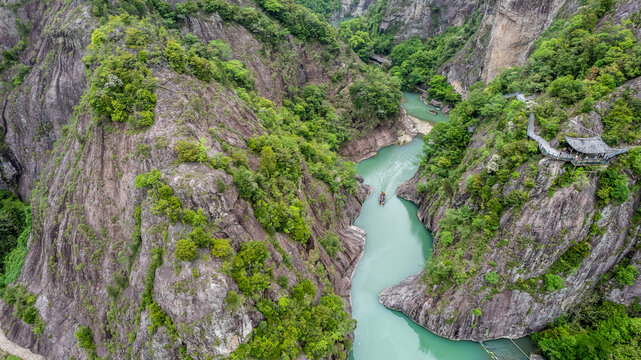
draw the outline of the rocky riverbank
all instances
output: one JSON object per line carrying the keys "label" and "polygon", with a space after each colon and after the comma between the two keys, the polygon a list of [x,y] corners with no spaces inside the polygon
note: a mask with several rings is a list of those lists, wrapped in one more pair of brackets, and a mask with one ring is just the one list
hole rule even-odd
{"label": "rocky riverbank", "polygon": [[[503,189],[504,195],[517,190],[527,195],[525,202],[517,208],[510,208],[501,215],[497,235],[485,240],[478,238],[474,241],[487,241],[487,246],[477,268],[470,269],[468,280],[450,287],[440,284],[428,289],[422,278],[425,272],[414,275],[380,293],[380,302],[388,308],[401,311],[422,326],[441,336],[457,340],[486,340],[505,337],[516,338],[542,330],[548,323],[582,301],[583,297],[593,293],[603,276],[624,258],[629,258],[634,265],[640,262],[638,242],[639,225],[633,220],[641,201],[641,194],[637,189],[621,204],[599,205],[596,193],[599,188],[599,173],[595,168],[569,186],[557,186],[556,179],[568,171],[563,162],[541,156],[539,161],[530,165],[524,164],[513,173],[514,177]],[[474,211],[479,205],[468,192],[465,181],[458,181],[450,192],[418,193],[419,184],[431,181],[429,176],[420,172],[399,188],[398,195],[417,204],[419,218],[427,228],[437,234],[450,209],[459,210],[465,207]],[[580,241],[587,250],[575,269],[562,274],[563,287],[549,292],[542,284],[552,265],[567,253],[577,251],[575,247]],[[486,144],[487,128],[476,128],[462,163],[471,164],[460,179],[466,179],[485,170],[490,156],[485,161],[475,162],[470,159]],[[639,284],[621,289],[611,281],[600,285],[612,289],[610,297],[629,305],[638,294]],[[569,131],[580,131],[577,124],[594,129],[602,129],[602,115],[594,112],[578,117],[568,124]],[[614,92],[611,98],[595,104],[606,115],[612,108],[621,90]],[[488,273],[500,274],[499,285],[491,288],[484,276]],[[636,98],[641,98],[637,79],[621,87],[633,89]],[[631,179],[628,187],[635,189],[636,177],[628,173]],[[440,240],[438,234],[435,239],[435,258],[440,253],[437,245]],[[528,170],[533,177],[527,181]]]}
{"label": "rocky riverbank", "polygon": [[355,162],[358,162],[374,156],[381,148],[395,144],[405,144],[419,134],[424,135],[428,134],[431,130],[432,126],[429,122],[418,119],[407,114],[401,107],[397,121],[382,124],[370,131],[366,134],[351,140],[340,148],[339,153],[345,158]]}

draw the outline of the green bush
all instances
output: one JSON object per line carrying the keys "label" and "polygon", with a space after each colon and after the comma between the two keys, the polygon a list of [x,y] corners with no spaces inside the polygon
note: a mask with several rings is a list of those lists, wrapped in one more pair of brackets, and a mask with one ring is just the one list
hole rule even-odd
{"label": "green bush", "polygon": [[181,140],[177,140],[174,146],[174,150],[178,153],[178,162],[204,162],[208,160],[208,156],[205,148],[203,144],[197,141]]}
{"label": "green bush", "polygon": [[[133,128],[138,129],[146,128],[153,124],[156,100],[155,87],[155,80],[150,71],[137,53],[130,48],[107,46],[108,35],[116,28],[122,29],[124,27],[125,32],[133,36],[128,41],[138,44],[146,43],[145,37],[137,34],[146,34],[146,26],[128,17],[123,21],[124,17],[116,16],[111,18],[108,24],[94,31],[92,35],[92,43],[84,60],[87,66],[94,69],[90,78],[91,86],[89,97],[89,105],[97,116],[116,122],[128,122]],[[141,45],[135,45],[136,49]]]}
{"label": "green bush", "polygon": [[611,168],[607,168],[601,176],[599,180],[599,187],[596,193],[598,200],[599,200],[598,205],[603,206],[610,204],[611,202],[615,205],[619,205],[626,201],[630,193],[630,190],[627,185],[629,180],[625,174],[622,174]]}
{"label": "green bush", "polygon": [[635,266],[631,265],[626,266],[618,265],[614,267],[616,272],[615,277],[615,281],[622,285],[633,285],[638,277],[640,272]]}
{"label": "green bush", "polygon": [[232,290],[233,291],[228,291],[224,300],[225,306],[225,310],[230,312],[234,314],[240,310],[244,304],[245,298],[241,295]]}
{"label": "green bush", "polygon": [[532,335],[532,340],[543,352],[547,359],[560,360],[607,359],[636,359],[641,357],[641,349],[638,345],[641,340],[641,319],[628,316],[625,306],[606,301],[599,303],[580,306],[574,311],[555,320],[553,324],[547,329]]}
{"label": "green bush", "polygon": [[239,252],[233,260],[231,268],[231,275],[237,283],[240,290],[246,295],[250,296],[258,294],[267,288],[271,283],[271,271],[265,267],[265,261],[270,258],[270,254],[265,244],[259,241],[250,241],[242,244]]}
{"label": "green bush", "polygon": [[143,188],[154,188],[158,187],[162,185],[161,176],[162,178],[162,173],[156,169],[152,169],[147,173],[141,174],[136,177],[135,182],[135,186],[140,189]]}
{"label": "green bush", "polygon": [[328,233],[325,237],[321,238],[319,242],[323,247],[329,256],[334,257],[341,251],[343,250],[338,236],[334,233]]}
{"label": "green bush", "polygon": [[142,292],[141,308],[145,308],[153,302],[152,294],[153,290],[156,273],[157,268],[163,264],[164,248],[155,247],[151,249],[150,256],[151,257],[149,265],[146,272],[145,281],[145,287],[143,293]]}
{"label": "green bush", "polygon": [[547,291],[552,292],[564,288],[563,282],[563,278],[555,274],[545,274],[544,277],[544,284]]}
{"label": "green bush", "polygon": [[25,204],[20,201],[17,197],[9,192],[0,190],[0,274],[5,273],[5,260],[10,253],[18,246],[18,238],[27,226],[27,217]]}
{"label": "green bush", "polygon": [[205,231],[202,227],[203,226],[197,226],[188,234],[188,238],[192,240],[196,245],[198,247],[205,247],[210,245],[211,241],[211,237]]}
{"label": "green bush", "polygon": [[550,271],[556,274],[563,274],[574,270],[578,268],[581,264],[583,260],[589,256],[591,250],[591,246],[588,241],[582,241],[577,244],[569,248],[554,262],[550,268]]}
{"label": "green bush", "polygon": [[[374,127],[382,121],[393,117],[398,113],[400,104],[401,97],[400,86],[397,79],[389,77],[378,68],[371,68],[365,72],[364,79],[355,81],[349,88],[352,102],[354,106],[356,118],[367,123],[371,123],[371,127]],[[376,116],[376,120],[372,122],[372,114]]]}
{"label": "green bush", "polygon": [[44,330],[45,324],[35,305],[38,296],[28,291],[23,285],[17,285],[15,286],[7,286],[2,293],[2,299],[9,305],[13,307],[15,316],[25,322],[26,324],[33,325],[32,332],[36,335],[40,335]]}
{"label": "green bush", "polygon": [[444,76],[439,75],[435,75],[430,79],[428,93],[431,98],[442,101],[447,104],[453,105],[461,101],[461,95],[455,92],[454,88],[449,84]]}
{"label": "green bush", "polygon": [[177,338],[177,331],[173,322],[171,318],[167,314],[156,302],[151,302],[147,308],[151,320],[151,324],[148,328],[150,334],[154,335],[159,327],[165,327],[172,338]]}
{"label": "green bush", "polygon": [[490,284],[497,284],[499,280],[499,276],[496,272],[492,271],[491,271],[484,274],[485,281]]}
{"label": "green bush", "polygon": [[197,246],[195,242],[191,239],[180,239],[176,244],[175,254],[176,259],[183,261],[191,261],[195,259],[197,255]]}
{"label": "green bush", "polygon": [[563,77],[560,77],[551,82],[548,91],[551,95],[556,97],[560,99],[566,105],[572,105],[577,101],[585,97],[585,93],[584,89],[583,82],[579,80],[575,80],[572,75],[568,75]]}
{"label": "green bush", "polygon": [[294,359],[304,355],[308,358],[313,359],[339,358],[349,351],[350,345],[346,340],[347,335],[355,328],[355,322],[345,310],[343,300],[337,295],[329,294],[322,296],[317,304],[312,303],[315,297],[316,289],[308,280],[306,284],[297,284],[292,291],[292,295],[284,295],[274,302],[264,299],[258,302],[257,307],[266,319],[254,330],[254,334],[250,341],[242,344],[229,357],[234,360],[250,358],[270,360],[285,359]]}
{"label": "green bush", "polygon": [[289,280],[286,275],[282,275],[277,278],[277,283],[281,288],[286,289],[288,288],[289,284]]}
{"label": "green bush", "polygon": [[94,337],[92,332],[90,328],[86,326],[81,326],[75,333],[78,342],[78,346],[91,354],[95,353],[96,346],[94,342]]}
{"label": "green bush", "polygon": [[230,245],[228,239],[220,239],[212,238],[211,241],[211,254],[216,257],[224,258],[232,254],[233,250]]}
{"label": "green bush", "polygon": [[179,73],[185,73],[187,68],[187,57],[184,50],[180,44],[175,41],[171,40],[167,41],[165,50],[164,54],[168,61],[171,68],[175,71]]}

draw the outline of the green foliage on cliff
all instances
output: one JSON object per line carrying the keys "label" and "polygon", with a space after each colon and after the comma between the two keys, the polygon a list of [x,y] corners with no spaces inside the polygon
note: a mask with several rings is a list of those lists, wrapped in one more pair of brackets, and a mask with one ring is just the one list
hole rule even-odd
{"label": "green foliage on cliff", "polygon": [[189,239],[180,239],[176,244],[175,256],[178,260],[185,261],[191,261],[195,259],[197,254],[197,245],[193,240]]}
{"label": "green foliage on cliff", "polygon": [[259,5],[268,13],[273,16],[292,33],[303,40],[316,40],[323,44],[330,44],[337,49],[338,45],[335,38],[336,34],[334,29],[325,21],[320,19],[316,15],[306,8],[295,3],[294,0],[256,0]]}
{"label": "green foliage on cliff", "polygon": [[191,141],[182,139],[175,142],[174,149],[177,153],[179,162],[204,162],[208,160],[208,156],[206,152],[206,149],[203,144],[197,141]]}
{"label": "green foliage on cliff", "polygon": [[[143,39],[150,38],[157,32],[157,28],[145,21],[140,21],[127,15],[111,17],[109,22],[93,32],[91,37],[92,41],[83,60],[90,74],[91,89],[89,95],[89,104],[95,115],[101,119],[106,119],[116,122],[127,122],[135,129],[142,129],[154,124],[154,110],[156,102],[155,87],[155,80],[149,68]],[[126,41],[122,36],[111,36],[124,31],[127,35]]]}
{"label": "green foliage on cliff", "polygon": [[28,251],[28,242],[31,231],[32,217],[31,208],[19,200],[16,196],[9,192],[5,191],[0,191],[0,292],[9,284],[17,280],[20,273]]}
{"label": "green foliage on cliff", "polygon": [[13,308],[13,314],[27,324],[32,325],[32,331],[35,335],[39,335],[43,333],[45,327],[45,323],[38,310],[35,306],[37,296],[26,289],[22,284],[12,286],[7,286],[2,293],[2,298],[6,304]]}
{"label": "green foliage on cliff", "polygon": [[12,250],[18,246],[18,238],[27,226],[27,216],[25,205],[14,195],[7,191],[0,190],[0,275],[5,273],[5,260]]}
{"label": "green foliage on cliff", "polygon": [[[581,7],[578,14],[568,21],[558,23],[537,42],[535,51],[523,66],[505,70],[486,86],[479,84],[472,86],[467,100],[459,103],[451,112],[449,123],[438,123],[426,137],[422,164],[423,174],[429,180],[420,184],[420,193],[443,197],[461,196],[462,183],[474,206],[447,210],[435,243],[437,250],[428,264],[425,279],[430,285],[443,283],[438,292],[477,276],[485,252],[496,246],[503,246],[502,242],[490,243],[500,233],[499,220],[509,209],[516,218],[530,196],[538,171],[537,161],[541,156],[536,143],[527,138],[528,111],[522,102],[506,98],[507,94],[520,91],[539,95],[532,108],[540,134],[549,139],[557,137],[563,145],[564,138],[559,133],[566,125],[568,116],[591,111],[595,100],[610,100],[607,95],[627,80],[641,74],[641,47],[630,30],[620,25],[605,25],[597,28],[597,22],[604,12],[603,4]],[[623,91],[609,113],[604,114],[604,139],[613,146],[633,143],[639,140],[638,126],[641,122],[641,104],[627,91]],[[636,150],[605,169],[592,169],[600,178],[596,195],[599,206],[617,205],[626,201],[631,191],[628,176],[637,166]],[[579,241],[560,257],[550,268],[547,274],[513,286],[538,292],[558,290],[563,284],[563,276],[578,268],[591,251],[589,241]],[[579,191],[588,177],[584,169],[567,172],[555,180],[554,186],[561,187],[574,184]],[[420,43],[416,40],[408,40],[391,53],[405,59]],[[472,150],[468,147],[473,133],[483,134],[484,143]],[[531,243],[532,239],[514,239],[521,246]],[[466,179],[462,176],[471,169],[476,169]],[[447,92],[436,91],[440,97],[447,98]],[[591,236],[600,232],[595,224],[596,229]],[[586,97],[592,101],[579,102]]]}
{"label": "green foliage on cliff", "polygon": [[541,332],[532,335],[532,339],[537,346],[541,348],[546,358],[554,360],[613,359],[636,359],[641,357],[641,318],[631,318],[626,312],[625,306],[606,301],[593,305],[583,306],[568,315],[558,318],[550,328]]}
{"label": "green foliage on cliff", "polygon": [[556,274],[567,274],[567,273],[577,269],[581,264],[583,260],[589,256],[592,247],[588,241],[582,241],[577,244],[570,247],[555,261],[549,269],[550,272]]}
{"label": "green foliage on cliff", "polygon": [[341,8],[341,2],[337,0],[296,0],[297,4],[304,6],[312,11],[318,15],[322,19],[327,20],[331,16],[332,12]]}
{"label": "green foliage on cliff", "polygon": [[563,282],[563,278],[557,275],[553,274],[545,274],[543,277],[545,289],[549,292],[552,292],[564,288]]}
{"label": "green foliage on cliff", "polygon": [[[399,109],[401,97],[400,87],[396,78],[388,76],[379,69],[374,67],[370,67],[365,71],[364,78],[353,83],[350,87],[350,93],[355,109],[355,118],[364,123],[375,126],[379,123],[397,115]],[[375,119],[372,123],[372,115],[375,115]]]}
{"label": "green foliage on cliff", "polygon": [[291,359],[304,355],[311,359],[340,358],[345,359],[345,352],[350,350],[351,343],[344,344],[340,343],[355,327],[355,322],[345,310],[343,300],[336,295],[328,294],[321,297],[317,305],[313,303],[317,288],[306,278],[291,288],[288,293],[279,298],[277,302],[262,300],[258,302],[257,307],[265,318],[254,331],[252,338],[248,343],[241,344],[237,350],[232,353],[231,359],[264,359],[268,360]]}
{"label": "green foliage on cliff", "polygon": [[638,277],[640,272],[635,266],[631,265],[623,266],[625,265],[618,265],[614,267],[615,272],[615,280],[618,284],[623,285],[633,285]]}
{"label": "green foliage on cliff", "polygon": [[239,288],[245,295],[252,296],[257,295],[269,287],[272,275],[271,270],[265,266],[266,260],[270,258],[270,254],[266,246],[263,242],[255,241],[250,241],[242,244],[240,250],[231,262],[230,267],[230,273],[232,277],[237,283]]}
{"label": "green foliage on cliff", "polygon": [[599,201],[599,206],[604,206],[612,202],[615,205],[619,205],[626,201],[630,193],[630,190],[627,185],[629,180],[626,175],[620,173],[614,169],[608,168],[601,176],[599,180],[599,187],[596,194]]}
{"label": "green foliage on cliff", "polygon": [[454,105],[461,100],[461,95],[456,92],[453,87],[449,84],[444,76],[439,75],[435,75],[430,78],[429,85],[428,94],[430,98],[442,101],[444,104]]}
{"label": "green foliage on cliff", "polygon": [[76,339],[77,339],[78,347],[86,351],[89,359],[94,359],[98,358],[96,350],[96,346],[93,334],[90,328],[86,326],[80,326],[75,333]]}
{"label": "green foliage on cliff", "polygon": [[398,44],[392,49],[389,56],[392,63],[391,74],[400,78],[403,90],[412,91],[423,84],[427,84],[441,66],[456,54],[476,31],[481,19],[480,13],[476,15],[463,25],[450,27],[441,34],[433,37],[422,40],[416,37],[413,37]]}
{"label": "green foliage on cliff", "polygon": [[340,37],[344,43],[348,44],[361,59],[367,62],[372,54],[387,54],[391,50],[393,43],[393,32],[389,32],[385,33],[381,32],[379,26],[387,8],[387,0],[380,0],[369,6],[364,16],[355,18],[340,24],[338,32]]}

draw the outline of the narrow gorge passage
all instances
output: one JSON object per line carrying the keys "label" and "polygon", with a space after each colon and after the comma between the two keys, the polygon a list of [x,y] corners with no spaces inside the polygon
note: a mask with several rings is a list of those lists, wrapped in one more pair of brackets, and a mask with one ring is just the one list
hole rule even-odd
{"label": "narrow gorge passage", "polygon": [[[396,188],[414,174],[418,166],[418,159],[423,143],[422,139],[417,138],[403,146],[391,146],[380,150],[377,156],[358,163],[358,173],[363,176],[365,183],[373,187],[372,194],[364,203],[361,214],[355,223],[367,232],[365,252],[355,271],[352,284],[352,296],[353,316],[358,322],[354,340],[353,360],[395,359],[491,359],[478,343],[470,342],[455,342],[436,336],[399,313],[388,310],[379,303],[378,296],[380,291],[399,282],[406,277],[419,272],[432,250],[432,236],[417,218],[415,205],[395,196]],[[388,194],[385,206],[379,206],[378,196],[382,190]]]}
{"label": "narrow gorge passage", "polygon": [[[363,205],[361,213],[354,224],[368,232],[364,254],[354,273],[351,292],[353,316],[357,321],[352,359],[359,360],[419,359],[440,360],[483,360],[492,358],[479,343],[468,341],[453,341],[437,336],[413,322],[403,314],[389,310],[379,303],[378,296],[381,291],[420,271],[432,250],[432,235],[417,218],[417,206],[410,202],[399,198],[395,195],[397,188],[417,171],[424,140],[418,137],[403,146],[394,145],[381,149],[375,157],[359,162],[357,171],[372,188],[372,193]],[[505,339],[490,342],[486,345],[499,359],[522,360],[526,358],[510,341]],[[408,114],[417,117],[421,111],[427,113],[426,108],[417,94],[404,94],[406,99],[403,105]],[[533,349],[529,339],[521,339],[516,342],[526,353]],[[381,190],[387,193],[385,205],[381,207],[378,202]],[[446,120],[447,116],[437,116],[425,120],[435,122]]]}

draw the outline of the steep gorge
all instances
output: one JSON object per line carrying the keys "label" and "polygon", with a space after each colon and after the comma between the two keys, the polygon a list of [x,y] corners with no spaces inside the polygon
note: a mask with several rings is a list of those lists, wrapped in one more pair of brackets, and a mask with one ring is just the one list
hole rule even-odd
{"label": "steep gorge", "polygon": [[[427,264],[425,270],[382,292],[379,300],[387,307],[401,311],[429,330],[452,339],[484,340],[504,337],[515,338],[543,330],[557,318],[585,302],[593,303],[595,298],[609,299],[633,308],[639,297],[639,211],[641,200],[637,162],[639,139],[636,134],[639,121],[638,113],[629,118],[633,127],[629,132],[619,121],[625,118],[618,110],[625,104],[639,104],[641,87],[637,61],[619,87],[603,90],[603,98],[584,100],[590,90],[581,88],[584,107],[567,106],[578,100],[559,101],[553,87],[541,86],[528,103],[504,98],[511,89],[529,86],[542,67],[538,52],[525,67],[507,71],[485,88],[479,86],[455,112],[455,122],[430,133],[421,171],[399,189],[399,195],[419,205],[419,219],[436,234],[434,260]],[[605,166],[577,167],[545,157],[525,134],[529,111],[534,112],[538,128],[555,146],[567,146],[564,136],[601,136],[607,141],[632,150]],[[559,30],[549,44],[560,44],[573,34],[571,30],[591,17],[589,31],[618,32],[634,44],[638,26],[623,20],[621,27],[608,23],[611,19],[623,19],[638,10],[632,2],[620,2],[598,22],[594,15],[598,10],[583,8],[564,32]],[[621,196],[616,201],[609,199],[613,178],[620,182]],[[463,139],[460,149],[441,141]],[[624,281],[625,268],[635,275]],[[591,79],[567,77],[590,84]],[[637,47],[629,56],[636,59]],[[556,58],[552,49],[549,58]]]}
{"label": "steep gorge", "polygon": [[[501,69],[513,66],[522,65],[532,50],[535,41],[556,19],[568,17],[575,13],[579,5],[579,1],[571,0],[547,0],[530,4],[513,0],[484,1],[468,0],[447,1],[435,0],[422,0],[409,2],[397,0],[386,0],[380,18],[379,30],[393,35],[395,43],[414,37],[430,38],[441,34],[451,27],[461,26],[477,17],[481,18],[474,33],[457,53],[438,69],[459,92],[466,93],[468,88],[478,81],[488,82],[498,75]],[[361,9],[370,7],[372,3],[362,0],[349,15],[364,15]],[[343,8],[355,5],[343,4]]]}
{"label": "steep gorge", "polygon": [[[0,321],[11,340],[49,358],[91,358],[98,356],[153,358],[180,358],[190,356],[228,356],[244,342],[265,317],[254,307],[261,297],[248,296],[231,311],[229,293],[241,293],[223,260],[201,249],[193,262],[174,259],[177,244],[196,228],[194,221],[205,222],[211,237],[228,240],[235,252],[252,240],[262,241],[270,251],[265,266],[274,281],[262,298],[275,301],[288,294],[288,288],[311,279],[312,302],[325,301],[325,295],[335,293],[344,299],[348,312],[350,277],[363,249],[364,234],[352,225],[369,190],[357,183],[352,192],[343,189],[337,177],[338,188],[332,189],[307,167],[316,164],[302,162],[294,203],[301,203],[312,238],[302,244],[285,233],[266,233],[250,202],[240,198],[233,171],[240,163],[256,172],[263,160],[247,146],[248,139],[268,134],[265,124],[273,110],[309,84],[323,86],[332,102],[319,105],[337,112],[337,117],[349,119],[354,111],[348,87],[363,74],[356,58],[335,47],[340,56],[321,57],[327,46],[286,35],[274,48],[260,36],[266,28],[247,28],[235,21],[223,20],[219,14],[201,11],[187,17],[172,36],[185,39],[189,32],[205,44],[214,40],[229,44],[229,57],[247,66],[257,95],[248,95],[245,89],[231,88],[228,82],[204,81],[172,69],[163,58],[164,42],[155,56],[155,62],[150,65],[155,87],[153,124],[140,130],[127,123],[110,122],[93,112],[89,85],[98,79],[91,64],[87,47],[96,49],[102,41],[114,42],[125,48],[123,41],[143,30],[143,41],[168,35],[165,29],[150,30],[149,24],[126,16],[102,26],[106,40],[93,31],[106,21],[95,3],[81,1],[44,3],[36,1],[4,5],[0,10],[8,24],[17,20],[30,26],[25,48],[19,51],[19,59],[2,74],[5,80],[16,76],[22,63],[29,67],[22,82],[2,83],[3,108],[2,187],[18,190],[24,199],[31,199],[34,216],[29,251],[18,283],[34,296],[40,326],[25,322],[16,313],[21,300],[0,305]],[[183,214],[179,222],[158,211],[158,199],[144,188],[134,187],[136,177],[158,168],[162,183],[170,188]],[[187,141],[200,146],[211,161],[176,161],[176,149]],[[10,49],[20,42],[16,29],[9,25],[0,36]],[[319,241],[334,236],[339,240],[331,257]],[[330,351],[344,354],[342,338],[335,338]],[[235,63],[227,62],[233,71],[242,71]],[[367,122],[349,126],[368,129]],[[137,45],[126,44],[138,55]],[[252,104],[261,95],[261,107]],[[273,22],[262,25],[283,29]],[[260,14],[261,10],[252,8],[246,12]],[[11,291],[23,291],[14,284]],[[186,220],[187,215],[201,220]]]}

